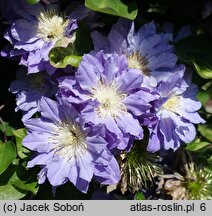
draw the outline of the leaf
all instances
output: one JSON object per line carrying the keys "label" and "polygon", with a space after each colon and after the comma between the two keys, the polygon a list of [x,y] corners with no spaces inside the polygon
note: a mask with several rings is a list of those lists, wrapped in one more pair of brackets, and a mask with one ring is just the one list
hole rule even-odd
{"label": "leaf", "polygon": [[138,11],[136,3],[136,1],[133,1],[127,4],[125,4],[120,0],[86,0],[85,2],[85,6],[92,10],[99,12],[124,17],[133,20],[136,18]]}
{"label": "leaf", "polygon": [[31,4],[35,4],[39,2],[41,0],[27,0],[27,3]]}
{"label": "leaf", "polygon": [[37,193],[39,188],[38,185],[37,181],[29,183],[22,181],[15,181],[17,182],[13,182],[12,184],[15,188],[27,191],[31,191],[34,195],[35,194]]}
{"label": "leaf", "polygon": [[190,151],[197,151],[202,149],[211,144],[208,142],[198,141],[200,142],[193,142],[187,145],[185,149],[189,150]]}
{"label": "leaf", "polygon": [[28,156],[25,153],[31,152],[29,150],[24,147],[23,147],[22,143],[23,139],[26,135],[26,129],[24,128],[20,128],[22,129],[12,130],[13,135],[15,136],[17,151],[18,156],[22,159],[26,158]]}
{"label": "leaf", "polygon": [[26,194],[27,192],[25,191],[17,190],[12,184],[8,183],[8,184],[0,186],[0,200],[15,200],[23,198]]}
{"label": "leaf", "polygon": [[208,101],[210,98],[209,92],[200,90],[197,96],[198,100],[200,101],[203,106],[205,106],[205,105]]}
{"label": "leaf", "polygon": [[4,172],[10,164],[16,157],[16,149],[14,143],[13,143],[10,141],[9,141],[5,143],[0,142],[0,174]]}
{"label": "leaf", "polygon": [[20,158],[15,158],[12,162],[13,165],[19,165],[20,161]]}
{"label": "leaf", "polygon": [[198,62],[193,62],[194,66],[194,67],[199,75],[203,78],[208,79],[212,79],[212,64],[209,64],[205,61],[196,61]]}
{"label": "leaf", "polygon": [[176,47],[177,55],[184,61],[192,64],[196,70],[196,71],[202,78],[207,79],[211,79],[212,77],[212,57],[211,59],[212,53],[212,40],[203,35],[196,35],[198,36],[194,36],[183,39],[176,43]]}
{"label": "leaf", "polygon": [[64,55],[63,48],[56,47],[58,48],[55,48],[51,51],[50,56],[50,62],[54,67],[59,68],[64,68],[68,65],[70,65],[74,67],[78,67],[81,61],[82,57],[81,56],[69,55],[67,57],[65,53]]}
{"label": "leaf", "polygon": [[134,197],[135,200],[145,200],[145,197],[143,193],[141,192],[136,192],[135,196]]}
{"label": "leaf", "polygon": [[[212,165],[212,154],[207,160],[208,164]],[[212,167],[211,166],[211,168],[212,168]]]}
{"label": "leaf", "polygon": [[[16,166],[10,165],[6,171],[0,175],[0,199],[19,199],[24,197],[27,193],[31,192],[34,194],[36,194],[39,188],[38,186],[37,179],[37,175],[38,169],[33,169],[32,173],[31,170],[27,170],[23,165],[20,164]],[[9,194],[4,194],[7,193]]]}
{"label": "leaf", "polygon": [[209,125],[205,124],[207,125],[198,125],[198,130],[201,134],[203,136],[211,142],[212,142],[212,125],[211,124]]}
{"label": "leaf", "polygon": [[16,173],[16,171],[15,166],[9,166],[9,167],[5,172],[0,175],[0,200],[15,200],[23,198],[28,192],[29,191],[24,191],[16,188],[10,183],[18,179]]}
{"label": "leaf", "polygon": [[37,177],[38,169],[33,169],[33,171],[32,172],[21,165],[17,166],[16,167],[16,174],[17,178],[13,178],[15,179],[11,180],[11,184],[15,187],[21,190],[29,191],[35,194],[37,193],[39,188],[38,186],[38,182]]}
{"label": "leaf", "polygon": [[22,142],[23,139],[26,135],[26,129],[24,128],[20,128],[22,129],[12,130],[12,132],[16,139],[16,141],[21,142]]}
{"label": "leaf", "polygon": [[0,125],[0,131],[2,131],[2,133],[3,133],[7,136],[13,136],[12,130],[14,129],[8,124],[10,123],[7,122],[2,122]]}
{"label": "leaf", "polygon": [[90,36],[90,31],[88,27],[84,24],[79,24],[79,28],[76,31],[76,39],[74,43],[70,43],[67,47],[60,47],[60,43],[56,44],[54,48],[51,50],[49,54],[50,62],[54,67],[60,68],[64,68],[68,65],[70,65],[74,67],[78,67],[82,59],[82,55],[89,52],[92,48],[92,42]]}

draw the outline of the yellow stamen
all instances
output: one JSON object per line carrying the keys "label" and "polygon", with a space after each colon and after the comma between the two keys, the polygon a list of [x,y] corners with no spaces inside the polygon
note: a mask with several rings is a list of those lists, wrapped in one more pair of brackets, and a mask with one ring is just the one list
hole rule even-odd
{"label": "yellow stamen", "polygon": [[38,24],[37,35],[38,37],[43,39],[46,42],[54,41],[54,42],[58,40],[62,40],[65,38],[64,33],[65,29],[67,26],[69,21],[65,19],[64,18],[63,16],[59,16],[55,11],[48,11],[46,12],[41,12],[39,17],[38,18]]}
{"label": "yellow stamen", "polygon": [[80,127],[77,123],[73,122],[62,122],[58,124],[53,128],[53,134],[49,139],[49,141],[55,145],[54,150],[55,148],[55,154],[67,159],[69,162],[73,160],[73,158],[78,158],[83,156],[87,151],[86,136],[86,132],[82,131]]}
{"label": "yellow stamen", "polygon": [[97,112],[100,117],[105,118],[109,116],[115,118],[121,114],[122,114],[128,111],[127,110],[126,106],[122,103],[123,100],[127,95],[120,92],[118,89],[117,85],[114,83],[113,83],[110,85],[105,84],[101,82],[97,85],[97,87],[93,89],[93,93],[92,98],[94,98],[98,100],[100,104],[97,109]]}
{"label": "yellow stamen", "polygon": [[150,71],[147,66],[148,64],[148,62],[146,58],[141,55],[138,51],[134,52],[132,54],[128,55],[127,60],[128,58],[128,64],[129,68],[136,69],[140,70],[141,71],[143,75],[149,76],[150,75]]}

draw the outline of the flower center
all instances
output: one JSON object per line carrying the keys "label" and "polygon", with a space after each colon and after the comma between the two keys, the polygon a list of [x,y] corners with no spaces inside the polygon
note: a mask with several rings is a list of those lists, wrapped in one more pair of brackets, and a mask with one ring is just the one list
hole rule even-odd
{"label": "flower center", "polygon": [[57,14],[55,11],[49,11],[44,13],[42,12],[41,12],[39,17],[38,18],[38,28],[37,33],[39,38],[42,38],[45,42],[56,41],[64,38],[64,33],[65,29],[67,26],[69,21],[58,15]]}
{"label": "flower center", "polygon": [[109,116],[115,118],[120,115],[126,112],[127,112],[127,110],[126,106],[122,103],[123,100],[127,95],[120,92],[118,89],[117,85],[114,83],[110,84],[112,85],[107,85],[101,82],[97,85],[97,86],[93,91],[93,93],[92,98],[93,98],[97,99],[100,104],[97,109],[97,112],[100,117],[105,118]]}
{"label": "flower center", "polygon": [[148,62],[146,58],[141,55],[138,51],[134,52],[132,54],[128,55],[127,60],[128,58],[128,64],[129,68],[136,69],[140,70],[141,71],[143,75],[148,76],[150,75],[150,71],[147,66],[148,64]]}
{"label": "flower center", "polygon": [[80,127],[77,123],[73,122],[62,122],[58,124],[57,124],[53,130],[53,135],[48,139],[55,145],[54,150],[55,148],[55,154],[60,156],[68,160],[66,161],[71,162],[74,158],[78,158],[81,157],[86,154],[87,150],[86,137],[86,132],[82,131]]}
{"label": "flower center", "polygon": [[174,112],[178,113],[180,110],[179,111],[180,107],[180,101],[181,103],[180,98],[180,96],[177,96],[175,95],[173,96],[166,101],[162,106],[164,109]]}

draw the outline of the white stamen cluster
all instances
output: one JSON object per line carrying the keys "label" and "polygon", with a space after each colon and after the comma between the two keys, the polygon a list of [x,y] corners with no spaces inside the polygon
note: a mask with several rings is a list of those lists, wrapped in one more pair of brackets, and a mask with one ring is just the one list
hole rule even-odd
{"label": "white stamen cluster", "polygon": [[128,64],[129,68],[136,69],[140,70],[144,76],[145,74],[147,77],[150,73],[150,71],[147,66],[148,64],[148,62],[146,58],[141,55],[138,51],[134,52],[132,54],[128,55],[127,60],[128,58]]}
{"label": "white stamen cluster", "polygon": [[178,113],[180,112],[181,102],[181,97],[176,95],[175,95],[171,97],[162,105],[163,108],[169,111],[176,112],[174,113]]}
{"label": "white stamen cluster", "polygon": [[39,17],[38,18],[38,22],[37,35],[38,37],[43,39],[46,42],[55,41],[64,39],[65,36],[64,35],[65,28],[67,27],[69,21],[64,19],[63,17],[58,15],[55,11],[50,11],[46,12],[41,12]]}
{"label": "white stamen cluster", "polygon": [[127,108],[126,107],[123,103],[123,99],[128,95],[122,93],[119,91],[117,86],[114,82],[111,84],[110,85],[100,82],[97,86],[97,87],[93,89],[93,93],[92,98],[93,98],[97,99],[100,104],[97,109],[97,114],[98,112],[99,117],[105,118],[109,116],[115,118],[122,114],[127,112]]}
{"label": "white stamen cluster", "polygon": [[78,124],[72,121],[73,122],[61,122],[56,125],[53,129],[53,134],[49,139],[50,142],[54,144],[54,146],[55,154],[60,156],[70,162],[75,158],[77,158],[81,157],[86,154],[87,150],[86,137],[86,133],[82,130]]}

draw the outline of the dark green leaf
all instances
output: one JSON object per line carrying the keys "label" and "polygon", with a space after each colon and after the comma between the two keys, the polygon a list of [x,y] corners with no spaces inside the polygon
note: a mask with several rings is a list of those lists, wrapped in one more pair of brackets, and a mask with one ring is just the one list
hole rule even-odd
{"label": "dark green leaf", "polygon": [[210,98],[209,92],[205,91],[201,91],[203,90],[199,91],[198,95],[197,96],[198,99],[202,104],[204,107],[205,105]]}
{"label": "dark green leaf", "polygon": [[70,65],[74,67],[78,67],[81,61],[82,57],[80,56],[72,55],[68,55],[64,54],[64,48],[59,47],[55,47],[50,53],[50,62],[54,67],[59,68],[64,68],[68,65]]}
{"label": "dark green leaf", "polygon": [[23,139],[26,135],[26,129],[24,128],[20,128],[22,129],[14,130],[12,132],[15,137],[17,150],[17,152],[18,156],[22,159],[26,158],[28,156],[24,153],[26,153],[30,151],[28,150],[27,149],[23,147],[22,143]]}
{"label": "dark green leaf", "polygon": [[4,172],[12,161],[16,158],[16,149],[14,143],[13,143],[10,141],[9,141],[5,143],[0,142],[0,174]]}
{"label": "dark green leaf", "polygon": [[14,200],[23,198],[28,192],[28,191],[21,190],[16,188],[12,185],[12,182],[19,180],[16,174],[16,167],[14,166],[9,166],[7,170],[3,173],[0,176],[0,200],[10,200],[14,199]]}
{"label": "dark green leaf", "polygon": [[210,165],[212,165],[212,154],[207,160]]}
{"label": "dark green leaf", "polygon": [[36,194],[38,190],[37,176],[38,170],[36,169],[31,170],[27,170],[23,165],[20,164],[16,166],[10,165],[6,171],[0,175],[0,197],[4,197],[6,196],[4,192],[9,190],[9,193],[7,197],[7,199],[19,199],[23,197],[28,193],[31,192],[34,194]]}
{"label": "dark green leaf", "polygon": [[13,136],[12,130],[13,130],[12,126],[11,128],[8,122],[2,122],[0,125],[0,131],[2,131],[2,133],[3,133],[7,136]]}
{"label": "dark green leaf", "polygon": [[26,194],[27,192],[25,191],[17,190],[12,184],[8,183],[8,184],[0,186],[0,200],[15,200],[23,198]]}
{"label": "dark green leaf", "polygon": [[31,193],[36,194],[38,191],[38,182],[37,177],[38,169],[33,169],[31,173],[31,170],[27,170],[24,166],[20,165],[16,167],[16,174],[17,178],[13,180],[11,180],[11,184],[15,187],[21,190],[33,192]]}
{"label": "dark green leaf", "polygon": [[36,194],[38,190],[38,185],[37,181],[29,183],[22,181],[14,181],[16,182],[12,182],[12,185],[16,188],[21,189],[25,191],[30,191],[34,194]]}
{"label": "dark green leaf", "polygon": [[212,53],[212,40],[208,38],[203,35],[199,35],[197,36],[189,37],[185,39],[181,40],[177,43],[176,44],[176,50],[179,57],[184,61],[192,64],[200,76],[206,79],[211,79],[212,77],[212,57],[211,59]]}
{"label": "dark green leaf", "polygon": [[0,185],[3,185],[8,183],[10,179],[13,175],[15,171],[15,165],[14,167],[11,163],[8,168],[0,175]]}
{"label": "dark green leaf", "polygon": [[39,2],[41,0],[28,0],[26,1],[30,4],[35,4]]}
{"label": "dark green leaf", "polygon": [[210,123],[209,125],[207,124],[203,125],[198,125],[198,130],[201,134],[203,136],[207,139],[212,142],[212,126]]}
{"label": "dark green leaf", "polygon": [[198,141],[200,142],[193,142],[187,145],[186,148],[188,150],[193,151],[197,151],[202,149],[211,144],[208,142]]}
{"label": "dark green leaf", "polygon": [[138,12],[137,8],[136,1],[133,1],[127,4],[125,4],[120,0],[86,0],[85,2],[85,6],[92,10],[99,12],[124,17],[133,20],[136,18]]}

